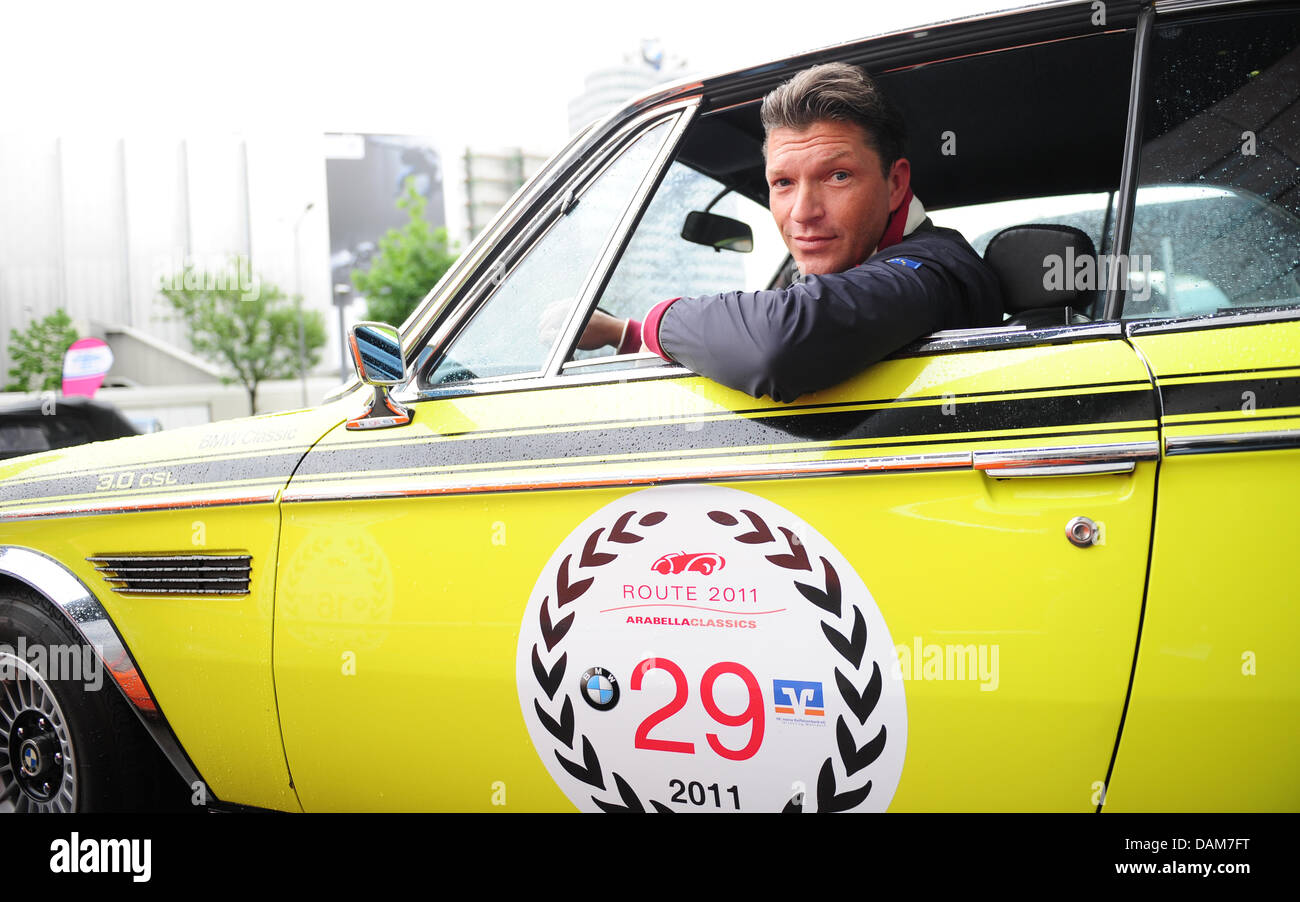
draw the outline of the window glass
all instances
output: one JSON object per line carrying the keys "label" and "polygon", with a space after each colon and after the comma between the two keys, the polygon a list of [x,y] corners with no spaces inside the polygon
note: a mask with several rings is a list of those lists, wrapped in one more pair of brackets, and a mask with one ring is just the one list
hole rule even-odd
{"label": "window glass", "polygon": [[[690,297],[732,290],[764,289],[771,282],[786,255],[786,248],[767,208],[734,191],[727,191],[721,183],[682,163],[674,161],[650,203],[599,302],[600,309],[616,316],[642,318],[655,303],[673,297]],[[689,213],[706,211],[748,225],[753,234],[752,250],[744,252],[700,244],[681,237]],[[608,348],[598,352],[577,352],[577,357],[614,353]]]}
{"label": "window glass", "polygon": [[1109,246],[1113,230],[1114,209],[1112,205],[1115,192],[1106,192],[1002,201],[934,211],[929,214],[935,225],[960,231],[979,254],[983,254],[993,236],[1007,227],[1028,224],[1059,224],[1077,227],[1089,235],[1098,251]]}
{"label": "window glass", "polygon": [[583,190],[574,205],[554,223],[474,315],[469,324],[452,340],[444,357],[426,382],[426,387],[483,378],[540,372],[573,307],[583,284],[668,133],[671,122],[665,120],[641,136]]}
{"label": "window glass", "polygon": [[1123,313],[1127,317],[1199,315],[1259,306],[1300,303],[1300,76],[1300,13],[1281,13],[1157,27],[1148,71],[1149,95],[1130,255],[1131,268],[1145,275],[1139,291],[1130,288]]}
{"label": "window glass", "polygon": [[17,456],[25,454],[48,450],[52,447],[46,432],[38,426],[19,423],[0,425],[0,458]]}

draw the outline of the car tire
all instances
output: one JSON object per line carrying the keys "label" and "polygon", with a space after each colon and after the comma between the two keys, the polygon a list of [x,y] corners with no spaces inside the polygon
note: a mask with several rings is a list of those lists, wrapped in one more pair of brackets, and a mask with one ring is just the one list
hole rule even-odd
{"label": "car tire", "polygon": [[[0,811],[40,812],[157,810],[166,798],[175,799],[180,780],[164,760],[93,651],[64,621],[61,613],[40,594],[24,586],[0,585]],[[51,650],[61,651],[57,666]]]}

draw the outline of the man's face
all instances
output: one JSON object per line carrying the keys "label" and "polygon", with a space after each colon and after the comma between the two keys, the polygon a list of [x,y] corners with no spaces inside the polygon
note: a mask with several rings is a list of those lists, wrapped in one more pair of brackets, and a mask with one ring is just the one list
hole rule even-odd
{"label": "man's face", "polygon": [[910,165],[905,158],[895,162],[888,177],[882,175],[879,155],[867,143],[864,130],[857,124],[826,119],[803,130],[776,128],[767,137],[766,175],[769,187],[770,210],[801,273],[809,275],[847,271],[866,259],[878,245],[891,212],[900,205],[910,182]]}

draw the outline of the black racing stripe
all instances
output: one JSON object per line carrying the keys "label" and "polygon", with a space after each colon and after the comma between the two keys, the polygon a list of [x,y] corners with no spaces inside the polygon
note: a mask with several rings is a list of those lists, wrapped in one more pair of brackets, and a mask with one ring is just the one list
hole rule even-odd
{"label": "black racing stripe", "polygon": [[1201,371],[1181,373],[1162,374],[1158,377],[1163,380],[1229,375],[1240,375],[1256,373],[1275,372],[1300,369],[1300,363],[1287,366],[1265,367],[1257,367],[1212,371]]}
{"label": "black racing stripe", "polygon": [[[163,494],[181,489],[234,480],[275,479],[286,481],[293,468],[302,457],[303,450],[296,450],[291,453],[222,460],[208,460],[185,464],[143,464],[132,467],[106,467],[101,473],[113,476],[114,486],[101,492],[115,503],[119,499],[118,492],[129,488],[143,495],[156,493]],[[4,486],[2,503],[73,495],[94,496],[99,492],[100,472],[88,472],[37,482]],[[143,474],[153,474],[170,473],[176,481],[154,486],[139,487],[136,483]],[[124,472],[134,473],[130,486],[117,484]],[[236,494],[241,490],[236,486],[230,489]]]}
{"label": "black racing stripe", "polygon": [[799,416],[740,417],[706,423],[696,431],[683,424],[660,424],[609,429],[585,429],[544,434],[493,436],[474,440],[438,441],[384,447],[362,442],[349,448],[315,448],[304,461],[297,475],[356,472],[485,463],[518,463],[528,467],[536,460],[666,451],[720,451],[727,453],[757,445],[862,441],[927,435],[960,437],[964,433],[991,431],[1009,433],[1019,430],[1156,420],[1154,391],[1136,390],[1035,398],[998,400],[962,404],[829,412]]}
{"label": "black racing stripe", "polygon": [[[97,475],[104,473],[121,471],[166,468],[191,463],[200,463],[212,460],[214,456],[231,453],[231,449],[215,449],[211,452],[187,454],[178,457],[144,462],[134,461],[106,466],[101,463],[97,463],[69,468],[58,473],[51,474],[31,475],[25,472],[6,478],[5,483],[39,482],[62,477],[93,473]],[[266,449],[230,457],[231,460],[260,460],[269,452],[276,449]],[[311,443],[304,442],[284,447],[285,453],[304,453]]]}
{"label": "black racing stripe", "polygon": [[1253,399],[1254,409],[1300,406],[1300,376],[1292,377],[1261,377],[1168,385],[1163,383],[1160,387],[1166,416],[1202,413],[1246,412],[1245,405]]}
{"label": "black racing stripe", "polygon": [[[1148,426],[1108,429],[1086,429],[1036,433],[1018,433],[1013,437],[1018,440],[1070,438],[1083,435],[1093,438],[1139,433],[1155,433],[1156,425],[1153,420]],[[690,463],[718,458],[734,458],[774,453],[765,448],[751,448],[709,452],[682,459],[661,457],[639,457],[620,459],[619,464],[647,463],[657,465],[668,463]],[[901,446],[916,446],[915,440],[907,440],[831,446],[820,446],[822,450],[850,451],[894,450]],[[535,470],[561,468],[580,469],[592,466],[590,462],[549,461],[542,463],[528,463],[528,469]],[[307,476],[295,474],[293,486],[328,482],[338,479],[342,473],[324,473]],[[925,445],[968,444],[982,441],[993,442],[1006,441],[1006,436],[996,436],[985,439],[974,439],[966,436],[929,441]],[[467,474],[461,467],[446,466],[423,471],[420,475]],[[817,462],[835,463],[836,459],[817,460]],[[786,463],[773,462],[773,468],[779,468]],[[856,459],[848,458],[847,463]]]}
{"label": "black racing stripe", "polygon": [[1178,427],[1194,427],[1225,424],[1242,425],[1281,420],[1287,420],[1300,419],[1300,414],[1275,415],[1259,416],[1243,413],[1237,416],[1233,417],[1166,424],[1167,428]]}
{"label": "black racing stripe", "polygon": [[[730,409],[722,412],[702,410],[696,414],[672,416],[674,423],[701,421],[721,413],[743,416],[767,414],[778,415],[801,415],[808,412],[822,412],[851,407],[924,402],[929,401],[942,403],[1019,394],[1053,392],[1074,394],[1083,389],[1132,387],[1136,389],[1146,388],[1150,384],[1145,380],[1125,380],[1110,382],[1086,383],[1066,386],[1045,386],[937,395],[796,405],[797,404]],[[482,433],[509,434],[526,429],[555,429],[577,427],[599,428],[618,427],[647,419],[645,413],[637,416],[605,419],[596,424],[589,420],[548,423],[543,426],[523,427],[516,429],[489,429],[439,433],[441,437],[456,438],[476,435]],[[413,441],[409,436],[379,437],[373,444],[400,444]],[[418,409],[420,404],[443,399],[419,399],[411,402]]]}

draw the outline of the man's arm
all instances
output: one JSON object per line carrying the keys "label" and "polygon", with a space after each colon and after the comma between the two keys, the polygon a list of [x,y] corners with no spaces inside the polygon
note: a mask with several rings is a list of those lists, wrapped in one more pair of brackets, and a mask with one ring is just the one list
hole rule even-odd
{"label": "man's arm", "polygon": [[646,319],[644,340],[648,348],[718,382],[757,397],[767,394],[777,401],[792,401],[801,395],[835,385],[925,334],[943,329],[995,325],[1003,318],[997,279],[958,233],[932,228],[921,231],[846,272],[811,277],[784,290],[727,293],[696,298],[683,298],[657,306]]}

